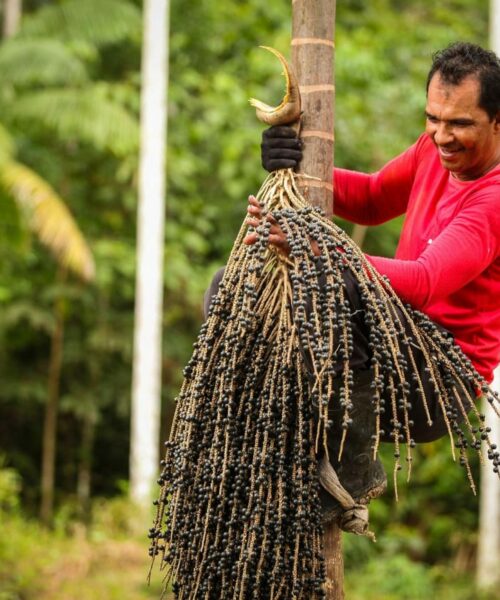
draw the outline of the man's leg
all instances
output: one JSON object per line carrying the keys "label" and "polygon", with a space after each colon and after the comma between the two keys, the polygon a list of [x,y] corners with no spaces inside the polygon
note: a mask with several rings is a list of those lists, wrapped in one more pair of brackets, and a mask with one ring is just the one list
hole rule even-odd
{"label": "man's leg", "polygon": [[[330,400],[329,415],[334,424],[328,432],[329,459],[341,482],[354,499],[362,503],[383,493],[385,478],[380,460],[373,458],[373,447],[376,440],[376,410],[380,410],[380,442],[394,442],[394,417],[391,400],[388,393],[381,400],[381,406],[377,408],[374,404],[375,393],[373,379],[373,372],[370,366],[371,352],[369,343],[370,333],[364,317],[364,311],[356,278],[349,270],[344,275],[345,290],[350,305],[353,340],[353,351],[350,362],[354,377],[350,416],[352,422],[348,428],[341,459],[338,455],[343,432],[341,423],[344,411],[339,404],[339,384]],[[451,410],[459,422],[464,418],[458,404],[447,409],[441,404],[432,381],[425,356],[419,348],[412,327],[399,307],[394,304],[392,312],[395,325],[407,339],[409,347],[401,348],[402,354],[401,366],[405,365],[405,379],[409,382],[414,382],[417,374],[422,388],[411,384],[407,402],[410,443],[434,441],[448,434],[447,411]],[[339,504],[325,491],[321,491],[321,498],[325,520],[338,516],[340,509]],[[471,385],[465,380],[456,385],[463,405],[468,406],[474,395]],[[400,424],[405,422],[404,410],[396,403],[396,419]],[[399,444],[408,441],[406,436],[399,435]],[[339,364],[336,370],[341,379],[343,366]],[[441,332],[448,335],[445,330],[436,325]]]}

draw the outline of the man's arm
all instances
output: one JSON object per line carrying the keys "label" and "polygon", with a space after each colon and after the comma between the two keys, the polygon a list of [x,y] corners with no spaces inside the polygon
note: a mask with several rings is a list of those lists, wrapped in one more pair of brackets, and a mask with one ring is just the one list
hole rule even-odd
{"label": "man's arm", "polygon": [[[417,162],[417,153],[422,138],[405,152],[391,161],[375,174],[367,174],[338,168],[334,170],[334,187],[335,191],[334,210],[335,214],[352,222],[368,225],[380,224],[404,213],[406,209],[414,178]],[[267,128],[263,133],[261,148],[262,167],[271,172],[281,168],[296,168],[302,159],[301,145],[293,128],[285,126]]]}
{"label": "man's arm", "polygon": [[365,225],[377,225],[392,219],[405,213],[407,208],[414,177],[415,168],[414,151],[413,147],[391,161],[379,171],[373,174],[367,174],[338,168],[334,169],[334,214],[354,223]]}
{"label": "man's arm", "polygon": [[[452,222],[442,231],[416,260],[401,260],[365,255],[379,273],[388,277],[394,290],[398,296],[418,309],[423,311],[430,302],[450,295],[461,289],[486,269],[496,258],[499,254],[500,213],[494,192],[489,192],[473,198]],[[273,225],[274,237],[278,240],[272,243],[283,249],[287,247],[286,236],[279,226]],[[260,218],[259,204],[251,203],[249,209],[252,221]],[[254,243],[257,237],[256,233],[246,237],[246,243]]]}
{"label": "man's arm", "polygon": [[381,274],[388,277],[395,292],[404,300],[416,308],[425,312],[425,307],[432,302],[448,296],[461,289],[480,274],[497,258],[499,251],[500,212],[494,194],[490,193],[474,198],[433,241],[420,256],[417,260],[402,260],[371,256],[366,257]]}

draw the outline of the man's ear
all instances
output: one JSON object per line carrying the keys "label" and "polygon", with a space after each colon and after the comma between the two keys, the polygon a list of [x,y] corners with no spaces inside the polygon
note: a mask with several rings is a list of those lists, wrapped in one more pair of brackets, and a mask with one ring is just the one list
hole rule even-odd
{"label": "man's ear", "polygon": [[500,112],[499,110],[494,118],[495,131],[498,133],[500,133]]}

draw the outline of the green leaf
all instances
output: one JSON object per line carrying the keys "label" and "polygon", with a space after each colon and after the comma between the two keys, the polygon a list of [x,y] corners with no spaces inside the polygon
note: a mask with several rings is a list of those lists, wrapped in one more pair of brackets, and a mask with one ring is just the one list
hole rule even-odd
{"label": "green leaf", "polygon": [[22,124],[41,126],[53,130],[61,140],[74,142],[82,141],[100,151],[109,151],[119,156],[137,151],[139,136],[138,120],[122,107],[119,103],[108,97],[109,86],[94,85],[83,89],[57,89],[34,91],[22,95],[10,109],[10,117]]}
{"label": "green leaf", "polygon": [[57,85],[70,85],[81,84],[87,80],[87,74],[84,64],[69,52],[66,46],[60,41],[49,39],[37,39],[33,40],[21,39],[12,39],[0,46],[0,70],[2,74],[1,85],[10,84],[15,86],[44,85],[50,86]]}
{"label": "green leaf", "polygon": [[35,233],[42,243],[48,247],[60,263],[68,267],[84,280],[89,281],[93,279],[95,270],[93,257],[82,233],[67,207],[52,187],[28,167],[12,161],[3,165],[0,174],[1,182],[12,196],[23,213],[31,229]]}
{"label": "green leaf", "polygon": [[23,322],[28,323],[33,329],[44,332],[50,335],[53,331],[55,327],[55,322],[53,314],[45,308],[38,306],[36,302],[32,301],[17,300],[9,305],[2,308],[2,312],[0,316],[0,329],[11,328]]}
{"label": "green leaf", "polygon": [[130,38],[140,38],[142,26],[141,14],[138,8],[125,0],[69,0],[59,3],[45,6],[32,15],[26,17],[19,35],[23,37],[47,37],[61,39],[66,41],[81,40],[100,45],[115,43]]}

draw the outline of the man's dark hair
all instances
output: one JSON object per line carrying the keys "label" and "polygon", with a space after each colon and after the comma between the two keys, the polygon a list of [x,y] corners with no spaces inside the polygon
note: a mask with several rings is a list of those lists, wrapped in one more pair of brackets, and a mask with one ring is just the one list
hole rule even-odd
{"label": "man's dark hair", "polygon": [[457,42],[433,54],[433,62],[427,78],[427,92],[434,73],[438,73],[445,84],[458,85],[467,77],[472,75],[478,78],[480,85],[479,105],[489,116],[491,120],[500,112],[500,60],[494,52],[486,50],[475,44],[463,42]]}

